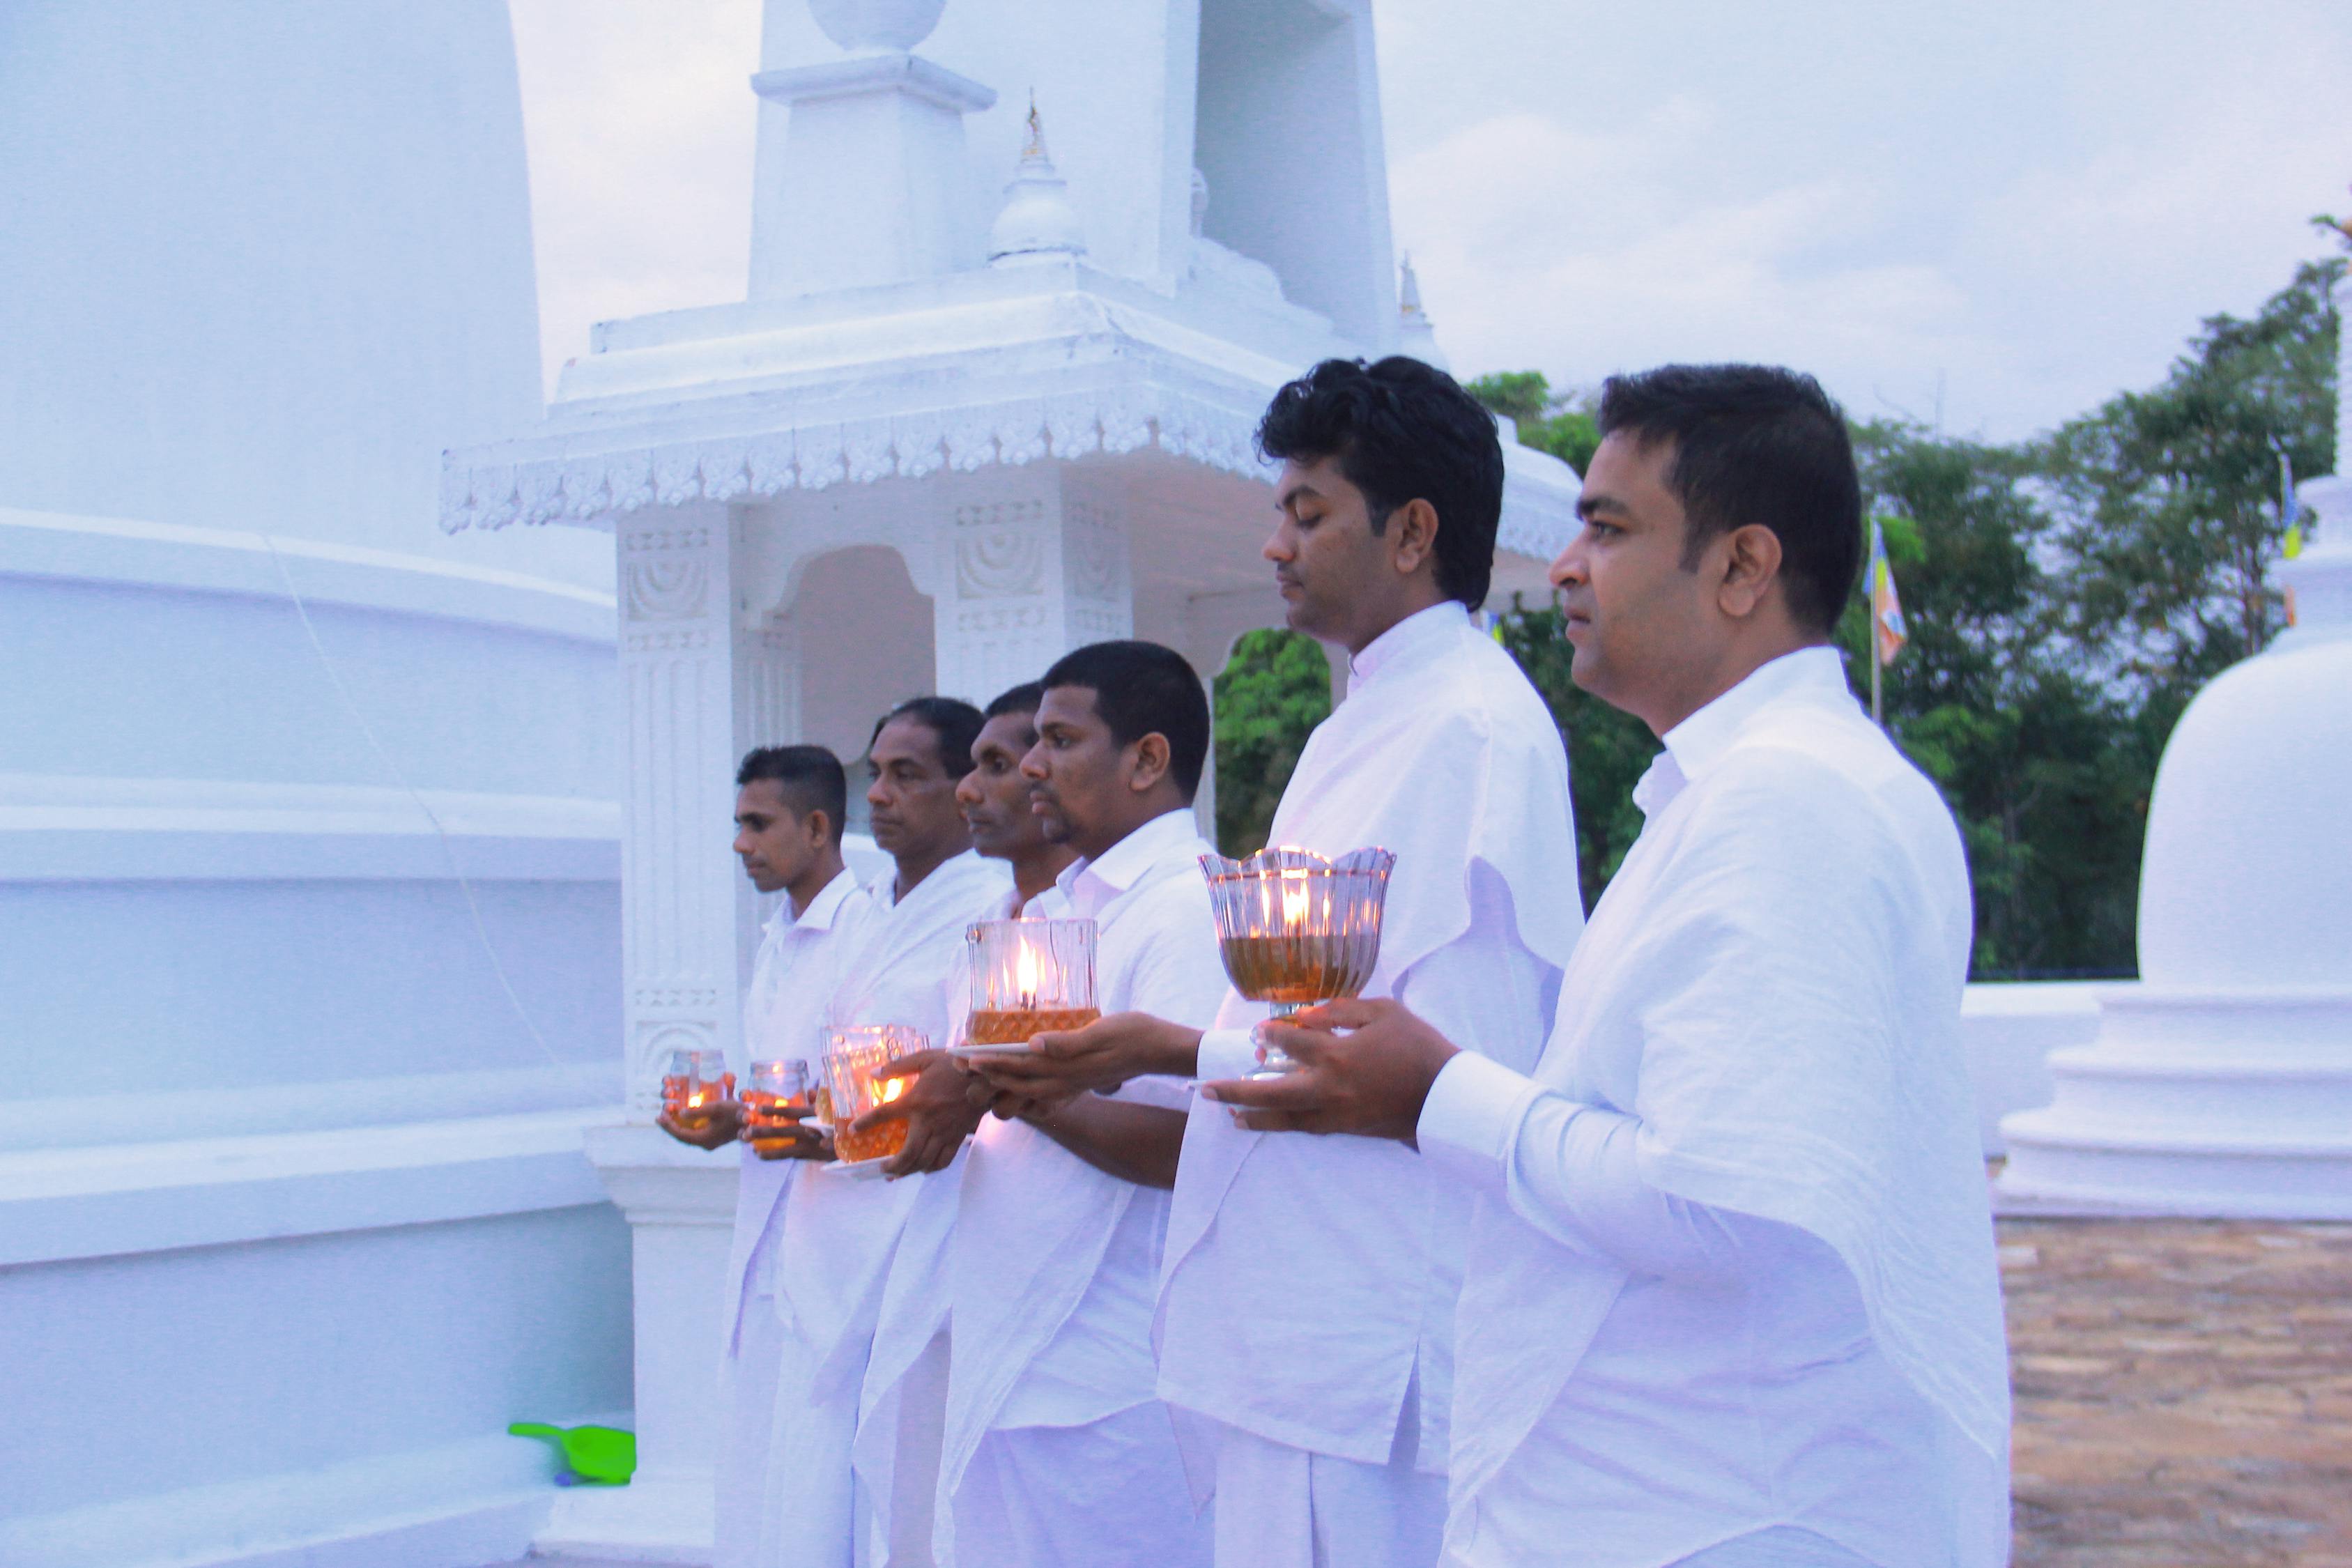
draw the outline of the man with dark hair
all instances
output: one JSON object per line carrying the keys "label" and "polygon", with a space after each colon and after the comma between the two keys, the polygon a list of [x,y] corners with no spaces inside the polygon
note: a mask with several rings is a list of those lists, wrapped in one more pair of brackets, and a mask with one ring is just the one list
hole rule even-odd
{"label": "man with dark hair", "polygon": [[[1272,822],[1272,841],[1334,858],[1368,846],[1394,852],[1379,966],[1364,994],[1407,997],[1513,1067],[1532,1067],[1559,976],[1579,931],[1573,829],[1562,739],[1542,702],[1513,661],[1469,620],[1490,576],[1504,474],[1494,421],[1449,377],[1415,360],[1322,363],[1276,395],[1260,429],[1263,450],[1281,459],[1276,530],[1265,546],[1293,626],[1349,652],[1349,696],[1311,736]],[[1213,1487],[1218,1568],[1428,1568],[1443,1529],[1452,1327],[1469,1194],[1433,1177],[1408,1149],[1370,1139],[1272,1137],[1237,1128],[1220,1107],[1193,1103],[1171,1203],[1157,1315],[1160,1397],[1181,1411],[1189,1473]],[[1257,1066],[1249,1027],[1265,1010],[1228,993],[1212,1028],[1139,1009],[1040,1040],[1038,1052],[1006,1066],[1066,1089],[1108,1087],[1149,1074],[1226,1079]],[[1040,736],[1051,734],[1058,693],[1050,681]]]}
{"label": "man with dark hair", "polygon": [[[895,1183],[822,1165],[803,1170],[787,1192],[777,1286],[788,1320],[786,1375],[779,1384],[768,1496],[779,1501],[770,1523],[783,1560],[848,1568],[854,1561],[921,1561],[929,1539],[940,1410],[946,1391],[945,1300],[919,1284],[938,1266],[955,1209],[958,1168]],[[844,945],[827,1011],[827,1026],[902,1024],[943,1046],[951,1021],[948,981],[969,924],[999,906],[1009,888],[1003,866],[974,855],[955,796],[956,784],[972,767],[969,746],[983,724],[979,710],[952,699],[923,698],[897,706],[877,724],[866,757],[873,836],[894,858],[893,873],[871,888],[876,911]],[[963,1101],[964,1076],[946,1067],[918,1080],[908,1095]]]}
{"label": "man with dark hair", "polygon": [[1559,1561],[1564,1541],[1592,1568],[1995,1567],[2008,1557],[2008,1375],[1990,1215],[1958,1021],[1972,936],[1969,883],[1958,830],[1936,789],[1860,710],[1827,632],[1851,587],[1858,549],[1857,484],[1839,412],[1810,379],[1777,370],[1679,366],[1606,384],[1600,443],[1579,501],[1586,528],[1553,564],[1579,685],[1645,721],[1665,747],[1633,793],[1646,824],[1600,903],[1563,982],[1551,1037],[1531,1074],[1464,1050],[1478,1037],[1382,1000],[1330,1004],[1266,1032],[1305,1067],[1281,1082],[1205,1085],[1254,1127],[1410,1139],[1433,1170],[1481,1195],[1462,1299],[1448,1564],[1488,1568]]}
{"label": "man with dark hair", "polygon": [[978,854],[1006,862],[1014,882],[1011,903],[1003,918],[1012,918],[1055,885],[1055,879],[1074,857],[1068,847],[1049,839],[1032,806],[1030,784],[1020,764],[1036,740],[1035,716],[1044,689],[1034,681],[1021,684],[998,696],[985,710],[984,722],[971,749],[975,766],[957,784],[956,796]]}
{"label": "man with dark hair", "polygon": [[[1097,1568],[1206,1568],[1209,1531],[1194,1509],[1168,1409],[1156,1397],[1150,1307],[1190,1091],[1171,1079],[1139,1078],[1107,1094],[1002,1095],[970,1151],[949,1275],[956,1339],[940,1475],[937,1558],[962,1568],[1083,1563]],[[1202,1026],[1212,1019],[1226,988],[1199,858],[1207,852],[1190,809],[1208,743],[1209,710],[1200,677],[1175,650],[1138,641],[1081,647],[1048,670],[1024,772],[1048,837],[1078,857],[1059,876],[1055,912],[1097,922],[1097,1001],[1108,1013],[1137,1009]]]}
{"label": "man with dark hair", "polygon": [[[742,1005],[746,1059],[817,1061],[824,1049],[824,1020],[842,948],[872,913],[871,899],[845,867],[839,850],[846,795],[844,770],[833,753],[821,746],[793,745],[755,749],[739,767],[735,851],[755,889],[786,896],[765,925]],[[724,1436],[718,1465],[717,1559],[722,1568],[760,1568],[780,1551],[769,1491],[772,1426],[778,1400],[804,1404],[811,1393],[779,1303],[776,1268],[795,1161],[830,1157],[821,1136],[797,1131],[744,1145],[728,1276],[723,1368]],[[712,1150],[735,1142],[741,1124],[739,1106],[730,1100],[700,1127],[688,1128],[663,1113],[659,1125],[682,1142]]]}

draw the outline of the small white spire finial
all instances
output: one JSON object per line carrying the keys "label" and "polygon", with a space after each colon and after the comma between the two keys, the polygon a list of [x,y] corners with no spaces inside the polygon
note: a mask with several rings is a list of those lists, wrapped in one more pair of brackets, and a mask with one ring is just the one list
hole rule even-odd
{"label": "small white spire finial", "polygon": [[1399,296],[1399,352],[1442,370],[1450,370],[1450,363],[1436,341],[1433,328],[1422,303],[1418,281],[1408,252],[1401,257]]}
{"label": "small white spire finial", "polygon": [[1016,173],[1005,188],[1005,202],[991,229],[989,261],[992,266],[1011,265],[1077,257],[1087,251],[1082,226],[1065,182],[1047,152],[1042,122],[1033,89],[1025,141]]}

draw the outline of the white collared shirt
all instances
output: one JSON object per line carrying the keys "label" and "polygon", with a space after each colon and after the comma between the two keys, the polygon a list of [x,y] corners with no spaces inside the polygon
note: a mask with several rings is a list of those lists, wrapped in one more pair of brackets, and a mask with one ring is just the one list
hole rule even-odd
{"label": "white collared shirt", "polygon": [[[814,1076],[824,1047],[824,1023],[840,949],[874,913],[870,894],[845,868],[795,918],[787,900],[780,903],[764,925],[741,1008],[746,1080],[751,1062],[782,1059],[804,1061]],[[798,1161],[762,1161],[746,1145],[740,1146],[741,1167],[727,1299],[733,1306],[729,1339],[731,1345],[746,1304],[773,1294],[774,1240],[783,1206],[782,1197]]]}
{"label": "white collared shirt", "polygon": [[1448,1564],[1488,1568],[1547,1559],[1570,1534],[1594,1568],[1650,1568],[1774,1526],[1811,1530],[1874,1563],[1979,1568],[2006,1560],[2006,1369],[1985,1182],[1957,1028],[1969,943],[1969,894],[1957,832],[1938,795],[1855,707],[1835,651],[1811,647],[1770,662],[1675,728],[1634,794],[1647,824],[1600,904],[1563,983],[1556,1027],[1532,1078],[1465,1051],[1438,1076],[1417,1129],[1426,1162],[1481,1194],[1463,1292]]}
{"label": "white collared shirt", "polygon": [[[1387,1461],[1409,1403],[1419,1411],[1418,1465],[1431,1471],[1444,1466],[1455,1301],[1470,1195],[1428,1172],[1412,1151],[1387,1140],[1244,1131],[1223,1107],[1195,1100],[1172,1197],[1157,1324],[1164,1400],[1280,1444],[1375,1465]],[[1451,601],[1404,618],[1353,660],[1349,697],[1312,734],[1276,814],[1270,840],[1334,857],[1368,846],[1393,851],[1379,963],[1364,995],[1398,997],[1447,1033],[1519,1068],[1533,1066],[1559,976],[1581,924],[1564,745],[1550,714],[1516,664]],[[1230,994],[1199,1050],[1201,1079],[1238,1078],[1256,1067],[1248,1028],[1265,1011]]]}

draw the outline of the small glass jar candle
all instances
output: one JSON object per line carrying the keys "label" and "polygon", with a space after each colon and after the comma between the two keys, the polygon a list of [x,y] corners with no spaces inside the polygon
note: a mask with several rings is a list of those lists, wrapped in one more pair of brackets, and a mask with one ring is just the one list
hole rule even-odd
{"label": "small glass jar candle", "polygon": [[801,1060],[773,1059],[752,1062],[740,1098],[744,1112],[743,1139],[758,1142],[764,1133],[775,1137],[786,1136],[813,1110],[808,1065]]}
{"label": "small glass jar candle", "polygon": [[896,1154],[904,1147],[908,1128],[901,1119],[862,1133],[850,1131],[851,1125],[868,1111],[902,1097],[912,1080],[906,1079],[875,1079],[876,1071],[900,1058],[926,1048],[927,1039],[920,1032],[900,1025],[852,1026],[832,1031],[824,1064],[836,1155],[843,1163],[853,1163]]}
{"label": "small glass jar candle", "polygon": [[717,1105],[733,1098],[734,1078],[719,1050],[673,1050],[662,1082],[663,1106],[673,1121],[688,1129],[697,1129],[708,1124]]}

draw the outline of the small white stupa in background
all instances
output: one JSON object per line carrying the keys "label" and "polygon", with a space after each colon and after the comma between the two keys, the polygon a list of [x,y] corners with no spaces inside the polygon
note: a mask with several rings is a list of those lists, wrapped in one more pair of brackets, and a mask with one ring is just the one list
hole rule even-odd
{"label": "small white stupa in background", "polygon": [[[2011,1156],[2001,1186],[2012,1201],[2222,1215],[2352,1220],[2352,832],[2345,781],[2352,775],[2352,475],[2342,473],[2303,484],[2299,499],[2317,517],[2303,551],[2280,567],[2294,621],[2267,649],[2222,673],[2191,702],[2168,744],[2155,785],[2143,861],[2138,933],[2142,984],[2106,994],[2095,1042],[2052,1057],[2055,1101],[2003,1121]],[[2339,365],[2338,470],[2352,455],[2352,333]]]}
{"label": "small white stupa in background", "polygon": [[1399,351],[1450,373],[1451,363],[1437,341],[1433,326],[1423,305],[1418,281],[1409,254],[1401,258],[1399,301]]}

